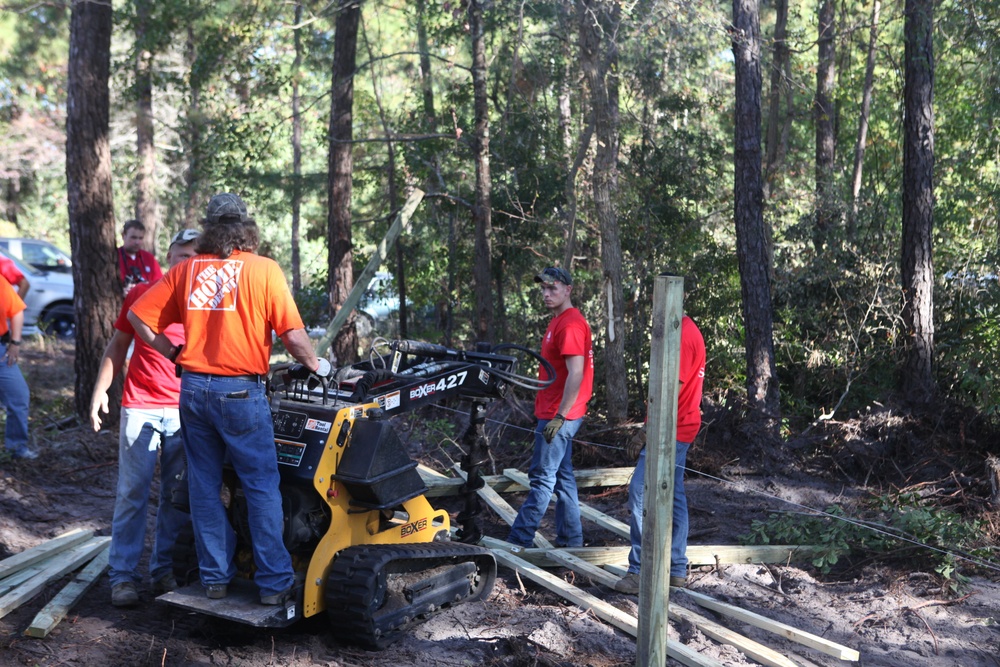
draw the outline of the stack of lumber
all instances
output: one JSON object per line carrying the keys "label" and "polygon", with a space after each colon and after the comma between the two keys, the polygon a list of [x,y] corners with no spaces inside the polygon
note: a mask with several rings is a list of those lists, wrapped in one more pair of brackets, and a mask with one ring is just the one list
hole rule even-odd
{"label": "stack of lumber", "polygon": [[33,599],[49,585],[78,570],[70,582],[61,589],[35,617],[25,632],[29,637],[45,638],[95,583],[107,567],[110,537],[94,537],[92,530],[76,529],[0,561],[0,619]]}
{"label": "stack of lumber", "polygon": [[[500,564],[577,605],[594,613],[597,617],[635,637],[639,634],[638,618],[544,570],[545,567],[564,567],[589,578],[594,582],[610,587],[626,572],[629,547],[593,547],[557,548],[540,533],[536,533],[534,548],[525,549],[494,538],[483,537],[482,545],[491,549]],[[673,588],[672,592],[682,593],[699,606],[740,623],[746,623],[825,654],[847,661],[858,661],[861,657],[856,650],[692,591]],[[761,547],[717,545],[689,546],[687,552],[691,565],[719,565],[729,563],[784,563],[810,556],[814,547],[787,545],[768,545]],[[689,621],[706,636],[717,642],[733,646],[758,663],[772,667],[795,667],[797,663],[773,649],[740,634],[698,613],[676,605],[671,608],[665,599],[670,619]],[[477,491],[479,498],[509,525],[518,514],[500,495],[499,491],[526,491],[529,483],[527,475],[515,469],[507,469],[502,476],[485,477],[486,485]],[[465,473],[456,465],[455,470],[460,479],[449,478],[426,468],[419,468],[430,495],[450,495],[461,491]],[[618,485],[626,483],[632,468],[576,471],[578,486]],[[671,639],[667,644],[667,655],[690,667],[721,667],[719,662]],[[581,516],[626,539],[630,538],[627,524],[581,503]]]}

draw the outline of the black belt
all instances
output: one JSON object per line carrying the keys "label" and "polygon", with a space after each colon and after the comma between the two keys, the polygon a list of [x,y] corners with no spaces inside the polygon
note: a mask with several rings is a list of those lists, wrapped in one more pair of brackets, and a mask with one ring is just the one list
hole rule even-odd
{"label": "black belt", "polygon": [[224,375],[205,373],[199,373],[185,370],[183,373],[189,373],[195,375],[200,375],[205,377],[223,379],[229,379],[255,382],[259,383],[264,381],[264,376],[255,374],[233,375]]}

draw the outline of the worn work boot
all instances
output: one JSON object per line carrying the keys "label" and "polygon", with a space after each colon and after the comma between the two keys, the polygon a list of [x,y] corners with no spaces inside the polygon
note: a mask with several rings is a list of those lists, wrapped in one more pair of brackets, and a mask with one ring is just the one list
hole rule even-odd
{"label": "worn work boot", "polygon": [[675,576],[671,575],[669,578],[669,584],[671,587],[686,588],[687,578],[685,577]]}
{"label": "worn work boot", "polygon": [[134,583],[130,582],[123,582],[113,586],[111,592],[111,600],[113,606],[121,608],[136,606],[139,602],[139,596]]}
{"label": "worn work boot", "polygon": [[294,587],[293,585],[282,591],[272,595],[261,595],[260,599],[260,603],[267,606],[276,605],[282,605],[292,598]]}
{"label": "worn work boot", "polygon": [[211,584],[206,586],[205,585],[206,595],[209,599],[221,599],[226,597],[228,590],[226,584]]}
{"label": "worn work boot", "polygon": [[154,595],[159,595],[173,591],[178,587],[178,584],[175,577],[172,573],[168,572],[157,579],[153,581],[153,586],[152,586]]}
{"label": "worn work boot", "polygon": [[619,592],[630,595],[639,595],[640,577],[638,573],[628,573],[621,579],[614,584],[614,589]]}

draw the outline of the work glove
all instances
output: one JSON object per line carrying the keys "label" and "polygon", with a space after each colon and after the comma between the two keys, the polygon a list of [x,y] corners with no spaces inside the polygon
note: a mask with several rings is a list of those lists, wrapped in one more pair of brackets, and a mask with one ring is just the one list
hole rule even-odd
{"label": "work glove", "polygon": [[290,378],[294,379],[303,380],[307,379],[312,375],[324,378],[329,376],[332,369],[332,364],[326,359],[322,357],[318,358],[319,365],[316,371],[312,372],[303,364],[295,364],[289,367],[287,373]]}
{"label": "work glove", "polygon": [[564,424],[566,420],[564,416],[557,414],[547,423],[543,429],[543,435],[547,443],[551,443],[554,438],[560,429]]}
{"label": "work glove", "polygon": [[626,447],[626,453],[629,461],[637,461],[642,450],[646,445],[646,429],[644,424],[630,439]]}

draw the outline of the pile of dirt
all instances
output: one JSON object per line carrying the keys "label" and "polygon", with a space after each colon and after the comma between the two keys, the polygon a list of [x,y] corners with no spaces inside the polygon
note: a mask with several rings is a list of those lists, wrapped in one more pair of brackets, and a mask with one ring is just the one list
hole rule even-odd
{"label": "pile of dirt", "polygon": [[[516,667],[538,665],[613,667],[635,664],[635,640],[577,606],[503,568],[493,593],[485,601],[453,607],[418,625],[385,651],[373,652],[334,642],[321,615],[284,630],[262,630],[190,613],[153,601],[148,585],[141,590],[142,604],[132,611],[113,608],[106,576],[47,639],[30,639],[22,634],[34,615],[59,590],[59,584],[0,619],[0,665],[103,665],[107,667],[216,665],[312,667],[462,665],[471,664]],[[859,650],[865,665],[996,667],[1000,662],[1000,568],[965,569],[968,579],[954,590],[933,570],[909,570],[902,566],[858,562],[825,576],[807,564],[764,565],[754,564],[704,566],[691,572],[691,589]],[[40,456],[37,460],[0,462],[0,557],[15,553],[74,528],[89,528],[108,536],[116,483],[117,433],[65,422],[72,402],[72,345],[49,342],[25,345],[23,363],[33,391],[32,426]],[[753,521],[777,512],[840,504],[851,510],[881,490],[885,478],[871,474],[865,487],[865,460],[851,468],[832,442],[849,443],[848,432],[868,439],[881,432],[897,442],[916,437],[908,451],[918,452],[924,431],[886,416],[861,418],[838,429],[840,441],[823,425],[827,446],[790,448],[780,469],[755,466],[758,454],[743,456],[746,433],[726,430],[724,415],[709,415],[708,426],[690,454],[687,486],[691,510],[693,544],[736,544]],[[445,404],[394,420],[413,457],[444,472],[461,459],[465,408]],[[526,470],[531,450],[531,408],[523,399],[491,404],[488,425],[492,455],[488,474],[510,466]],[[630,429],[611,430],[592,421],[579,435],[577,468],[625,465],[621,450]],[[838,665],[844,662],[740,622],[702,610],[708,617],[785,654],[801,665]],[[730,666],[755,664],[733,648],[717,643],[689,623],[671,623],[670,638]],[[620,488],[582,490],[582,500],[621,520],[627,520],[627,491]],[[565,570],[552,572],[626,612],[636,614],[638,601]],[[590,544],[624,546],[626,540],[585,524]],[[481,516],[485,534],[503,539],[507,525],[487,511]],[[961,486],[971,508],[986,497],[978,485]],[[697,611],[697,605],[682,593],[674,593],[670,603]],[[906,467],[922,458],[896,459],[904,480]],[[957,466],[957,485],[973,476]],[[506,498],[517,508],[523,496],[510,493]],[[958,459],[939,458],[942,471]],[[899,447],[878,454],[890,459]],[[932,441],[947,437],[940,427]],[[551,531],[551,513],[542,529]]]}

